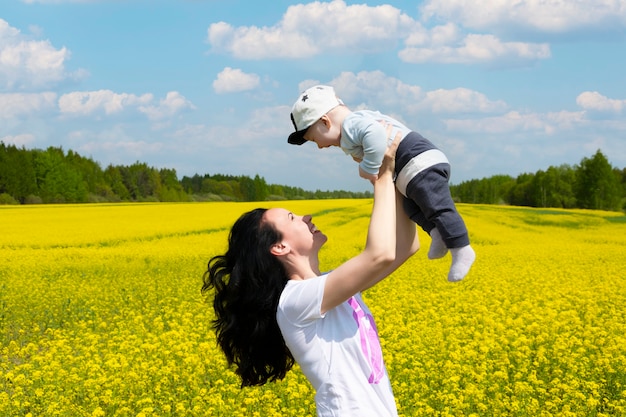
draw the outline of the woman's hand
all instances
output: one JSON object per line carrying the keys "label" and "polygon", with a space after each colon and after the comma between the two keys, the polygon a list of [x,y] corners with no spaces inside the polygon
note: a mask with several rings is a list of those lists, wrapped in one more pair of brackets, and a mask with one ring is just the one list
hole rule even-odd
{"label": "woman's hand", "polygon": [[[395,168],[395,157],[397,149],[402,138],[402,134],[399,132],[397,132],[392,143],[389,146],[386,151],[380,168],[378,177],[381,178],[385,173],[389,174],[393,176]],[[392,126],[388,124],[387,129],[388,138],[391,136]]]}

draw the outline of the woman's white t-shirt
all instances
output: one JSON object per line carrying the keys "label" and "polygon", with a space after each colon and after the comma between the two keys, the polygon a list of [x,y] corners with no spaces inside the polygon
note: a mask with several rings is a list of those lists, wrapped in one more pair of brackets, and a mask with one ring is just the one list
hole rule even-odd
{"label": "woman's white t-shirt", "polygon": [[316,390],[315,398],[318,417],[396,417],[398,414],[388,375],[384,364],[376,327],[372,315],[358,293],[349,300],[323,314],[320,313],[325,283],[328,273],[317,277],[300,281],[290,280],[281,294],[277,311],[277,320],[287,346],[307,378]]}

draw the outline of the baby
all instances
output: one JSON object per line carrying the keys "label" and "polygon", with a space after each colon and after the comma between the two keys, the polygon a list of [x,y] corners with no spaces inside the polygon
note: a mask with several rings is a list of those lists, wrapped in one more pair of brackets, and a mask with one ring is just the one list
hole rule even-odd
{"label": "baby", "polygon": [[[449,190],[450,165],[445,155],[428,140],[396,120],[377,111],[364,110],[352,111],[337,97],[333,88],[329,86],[317,85],[302,92],[292,107],[291,118],[295,131],[287,137],[290,144],[301,145],[308,141],[315,142],[320,149],[332,146],[337,146],[359,163],[359,175],[371,181],[376,180],[388,142],[388,137],[395,138],[395,131],[401,131],[403,138],[396,152],[396,187],[404,197],[403,206],[408,216],[432,237],[428,255],[429,259],[438,259],[451,252],[452,261],[447,280],[454,282],[462,280],[468,273],[476,256],[470,244],[468,232],[464,222],[457,210]],[[389,136],[385,125],[391,125],[394,132]]]}

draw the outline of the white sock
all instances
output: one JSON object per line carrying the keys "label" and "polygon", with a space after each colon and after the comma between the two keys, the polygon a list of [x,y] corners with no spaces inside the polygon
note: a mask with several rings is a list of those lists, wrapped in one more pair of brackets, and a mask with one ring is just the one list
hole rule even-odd
{"label": "white sock", "polygon": [[450,249],[452,257],[452,264],[448,276],[448,281],[455,282],[462,280],[469,271],[476,257],[475,251],[468,245],[460,248]]}
{"label": "white sock", "polygon": [[431,230],[430,234],[431,238],[431,243],[428,254],[428,258],[432,260],[441,258],[447,254],[448,250],[441,236],[436,227]]}

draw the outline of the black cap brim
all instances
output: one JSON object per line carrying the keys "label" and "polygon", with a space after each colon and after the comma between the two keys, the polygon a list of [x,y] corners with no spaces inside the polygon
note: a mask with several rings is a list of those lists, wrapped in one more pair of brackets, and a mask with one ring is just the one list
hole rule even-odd
{"label": "black cap brim", "polygon": [[304,129],[304,130],[294,132],[288,136],[288,143],[290,144],[297,145],[301,145],[307,142],[307,141],[304,137],[304,136],[308,129]]}

